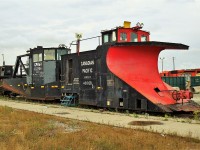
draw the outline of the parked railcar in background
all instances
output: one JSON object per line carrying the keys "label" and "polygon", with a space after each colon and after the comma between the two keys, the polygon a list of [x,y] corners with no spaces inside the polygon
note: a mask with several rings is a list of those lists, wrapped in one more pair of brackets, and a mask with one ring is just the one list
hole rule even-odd
{"label": "parked railcar in background", "polygon": [[3,88],[2,87],[3,79],[11,78],[13,73],[13,66],[9,65],[2,65],[4,66],[0,66],[0,94],[3,95],[7,95],[11,92],[9,91],[8,91]]}
{"label": "parked railcar in background", "polygon": [[200,91],[200,69],[197,68],[197,69],[174,70],[170,71],[164,71],[160,73],[162,80],[173,87],[177,87],[182,90],[183,90],[187,89],[193,91],[191,92],[199,93]]}
{"label": "parked railcar in background", "polygon": [[5,66],[0,66],[0,79],[9,78],[13,77],[12,76],[13,70],[13,66],[9,65],[3,65]]}
{"label": "parked railcar in background", "polygon": [[196,68],[198,69],[185,69],[179,70],[165,71],[164,71],[159,74],[163,77],[178,77],[183,76],[181,77],[188,76],[192,76],[192,77],[196,76],[200,76],[200,68]]}

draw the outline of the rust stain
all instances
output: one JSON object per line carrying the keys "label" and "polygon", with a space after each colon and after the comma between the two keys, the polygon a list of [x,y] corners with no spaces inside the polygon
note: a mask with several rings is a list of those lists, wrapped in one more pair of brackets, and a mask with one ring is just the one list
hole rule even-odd
{"label": "rust stain", "polygon": [[24,96],[26,95],[24,92],[19,90],[14,87],[9,85],[9,84],[4,81],[3,80],[1,87],[6,90],[10,91],[17,94]]}

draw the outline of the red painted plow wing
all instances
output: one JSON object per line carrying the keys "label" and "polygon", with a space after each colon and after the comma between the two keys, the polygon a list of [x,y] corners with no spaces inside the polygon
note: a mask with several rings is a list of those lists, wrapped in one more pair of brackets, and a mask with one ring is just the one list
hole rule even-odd
{"label": "red painted plow wing", "polygon": [[135,43],[119,43],[109,48],[106,58],[107,65],[111,72],[117,76],[124,81],[133,88],[135,89],[153,103],[167,105],[171,104],[175,104],[176,102],[172,97],[170,92],[171,88],[164,83],[161,78],[158,71],[158,56],[161,51],[165,49],[188,49],[188,46],[181,44],[172,43],[154,42],[137,42]]}

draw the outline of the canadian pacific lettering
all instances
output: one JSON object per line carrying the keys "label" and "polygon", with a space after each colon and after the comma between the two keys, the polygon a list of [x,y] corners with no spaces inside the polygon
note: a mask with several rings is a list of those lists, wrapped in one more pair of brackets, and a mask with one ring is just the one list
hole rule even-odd
{"label": "canadian pacific lettering", "polygon": [[82,68],[82,73],[93,73],[93,68],[84,68],[83,70]]}
{"label": "canadian pacific lettering", "polygon": [[85,76],[82,78],[87,79],[91,79],[93,77],[89,76]]}
{"label": "canadian pacific lettering", "polygon": [[82,77],[81,83],[83,86],[88,88],[91,89],[91,88],[94,89],[94,87],[95,83],[93,83],[94,81],[92,79],[94,75],[95,71],[95,62],[92,58],[92,60],[89,60],[85,61],[85,60],[80,62],[81,67],[81,71]]}
{"label": "canadian pacific lettering", "polygon": [[81,66],[85,66],[94,65],[94,60],[90,60],[92,61],[83,61],[81,62]]}
{"label": "canadian pacific lettering", "polygon": [[94,87],[92,81],[85,81],[84,80],[83,85],[86,85],[87,87],[87,85],[92,87],[93,89]]}

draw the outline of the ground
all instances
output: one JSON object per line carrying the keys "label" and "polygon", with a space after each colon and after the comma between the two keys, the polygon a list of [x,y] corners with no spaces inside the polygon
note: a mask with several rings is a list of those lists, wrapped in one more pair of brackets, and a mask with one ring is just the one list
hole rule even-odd
{"label": "ground", "polygon": [[200,94],[194,94],[192,100],[193,100],[199,104],[200,104]]}
{"label": "ground", "polygon": [[[0,105],[4,106],[8,106],[14,108],[20,109],[37,112],[45,114],[48,114],[61,117],[68,118],[85,121],[94,122],[96,123],[109,125],[128,128],[149,130],[151,131],[158,132],[164,135],[169,134],[180,135],[178,136],[188,137],[188,136],[193,138],[200,139],[200,122],[198,117],[199,116],[194,114],[194,119],[184,118],[186,119],[181,119],[176,117],[165,115],[164,117],[160,117],[150,116],[148,114],[142,115],[127,112],[126,114],[111,112],[103,111],[105,112],[100,112],[97,110],[81,109],[79,108],[65,107],[58,105],[36,104],[29,103],[20,101],[1,100]],[[147,123],[152,122],[151,125]]]}
{"label": "ground", "polygon": [[[81,150],[85,149],[92,150],[113,150],[136,149],[168,149],[166,150],[175,149],[185,149],[183,150],[192,149],[199,149],[200,141],[195,139],[179,137],[175,135],[171,135],[149,132],[142,130],[126,128],[121,128],[109,125],[104,125],[97,123],[91,123],[87,121],[81,121],[74,119],[70,119],[56,116],[52,115],[45,115],[46,112],[40,113],[16,109],[6,106],[0,106],[0,144],[1,150],[25,150],[31,149],[35,150],[42,149],[48,149]],[[36,105],[31,104],[27,105],[23,105],[23,109],[27,106],[27,109],[34,108],[38,111],[41,109]],[[18,107],[20,103],[12,102],[4,103],[4,101],[0,101],[0,103],[9,104],[13,107],[14,105]],[[59,114],[66,115],[67,113],[64,109],[60,108],[58,109],[62,109],[62,113],[57,111],[51,114]],[[148,122],[159,125],[161,121]],[[93,115],[100,113],[91,112],[90,117]],[[130,122],[129,124],[134,124],[137,122]],[[68,112],[73,113],[73,109]],[[113,114],[114,118],[117,114]],[[83,113],[83,110],[78,112]],[[43,106],[46,107],[51,107],[49,106]]]}

